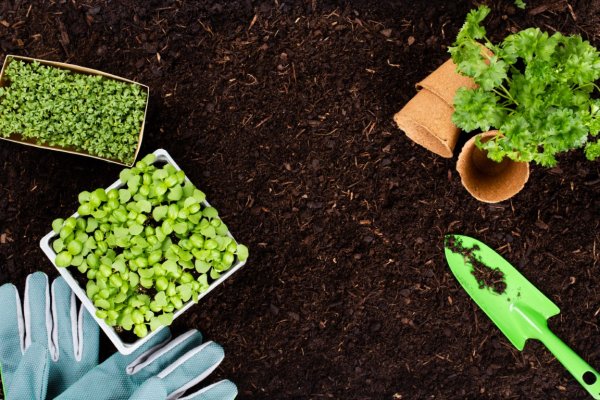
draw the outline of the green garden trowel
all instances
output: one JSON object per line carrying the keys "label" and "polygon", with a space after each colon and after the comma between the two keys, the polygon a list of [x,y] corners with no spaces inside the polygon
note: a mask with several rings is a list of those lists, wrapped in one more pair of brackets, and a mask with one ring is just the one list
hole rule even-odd
{"label": "green garden trowel", "polygon": [[447,235],[445,239],[445,255],[452,272],[466,291],[479,306],[491,319],[518,350],[522,350],[527,339],[536,339],[542,342],[550,351],[591,395],[595,399],[600,399],[600,374],[596,371],[553,333],[547,326],[547,319],[561,312],[558,307],[535,287],[498,253],[483,243],[470,237],[459,235]]}

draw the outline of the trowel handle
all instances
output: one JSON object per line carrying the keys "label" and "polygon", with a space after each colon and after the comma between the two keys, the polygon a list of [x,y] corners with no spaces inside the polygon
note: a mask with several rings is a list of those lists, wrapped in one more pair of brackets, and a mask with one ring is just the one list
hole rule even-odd
{"label": "trowel handle", "polygon": [[594,399],[600,399],[600,374],[596,371],[585,361],[578,355],[558,337],[547,328],[540,339],[548,349],[588,392]]}

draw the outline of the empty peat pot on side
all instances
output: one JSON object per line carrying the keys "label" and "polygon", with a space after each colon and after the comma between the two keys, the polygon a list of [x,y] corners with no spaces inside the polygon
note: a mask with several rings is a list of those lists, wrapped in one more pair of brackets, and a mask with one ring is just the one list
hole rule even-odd
{"label": "empty peat pot on side", "polygon": [[418,92],[393,118],[399,128],[403,130],[410,139],[434,153],[451,159],[460,131],[452,122],[452,115],[454,111],[453,100],[457,90],[461,87],[473,88],[477,86],[472,79],[461,75],[456,70],[456,66],[450,58],[423,80],[416,85]]}
{"label": "empty peat pot on side", "polygon": [[394,116],[394,120],[400,129],[404,131],[411,140],[432,152],[446,158],[451,158],[460,130],[452,122],[452,116],[454,109],[439,97],[426,89],[423,89],[416,95]]}
{"label": "empty peat pot on side", "polygon": [[522,190],[529,177],[529,164],[525,162],[518,162],[506,158],[498,163],[488,158],[485,151],[476,147],[475,140],[479,136],[484,143],[500,133],[495,129],[475,136],[467,141],[458,157],[457,170],[461,178],[461,182],[471,195],[482,202],[495,203],[511,198]]}

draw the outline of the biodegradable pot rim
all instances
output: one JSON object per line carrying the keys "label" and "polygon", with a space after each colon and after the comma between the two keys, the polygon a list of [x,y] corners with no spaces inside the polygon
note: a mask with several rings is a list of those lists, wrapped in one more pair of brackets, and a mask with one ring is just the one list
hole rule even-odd
{"label": "biodegradable pot rim", "polygon": [[[449,105],[441,98],[434,93],[425,88],[415,95],[400,111],[395,114],[393,118],[396,124],[413,142],[438,155],[445,158],[451,158],[453,155],[453,150],[457,142],[460,131],[451,121],[453,111],[453,107]],[[438,118],[432,117],[431,110],[435,110],[442,115]]]}
{"label": "biodegradable pot rim", "polygon": [[423,79],[415,85],[417,90],[421,90],[426,89],[439,97],[450,106],[453,107],[455,94],[459,88],[464,87],[471,89],[477,88],[478,86],[472,78],[460,74],[457,70],[457,65],[453,62],[452,58],[449,58]]}
{"label": "biodegradable pot rim", "polygon": [[[473,155],[475,151],[480,151],[475,144],[476,137],[481,137],[488,140],[500,133],[496,130],[491,130],[474,136],[465,143],[459,155],[456,168],[461,178],[461,183],[470,194],[475,198],[480,201],[488,203],[497,203],[508,199],[512,197],[522,190],[528,180],[530,172],[529,162],[517,162],[506,158],[503,162],[506,163],[503,167],[498,168],[491,173],[482,169],[482,165],[477,163],[474,159]],[[489,160],[490,164],[495,161]]]}
{"label": "biodegradable pot rim", "polygon": [[27,62],[37,62],[43,65],[46,65],[61,69],[66,69],[76,73],[87,75],[98,75],[110,79],[137,85],[142,87],[146,93],[146,102],[144,110],[144,115],[141,126],[137,144],[132,162],[129,164],[124,163],[115,159],[105,158],[94,155],[72,148],[37,144],[34,140],[23,138],[19,133],[14,133],[7,138],[0,136],[0,140],[3,140],[28,146],[54,151],[83,156],[95,159],[109,162],[124,166],[130,167],[134,165],[138,156],[141,147],[145,126],[150,95],[149,86],[126,78],[111,74],[98,70],[71,64],[17,55],[6,54],[0,73],[0,87],[5,87],[6,83],[4,73],[8,64],[14,60],[21,60]]}
{"label": "biodegradable pot rim", "polygon": [[[58,235],[53,231],[51,231],[40,240],[40,246],[44,253],[65,280],[71,289],[118,350],[122,354],[126,355],[132,353],[146,343],[166,326],[161,326],[154,331],[149,333],[146,337],[140,338],[132,343],[124,342],[119,336],[113,327],[109,326],[106,322],[96,316],[96,308],[93,303],[88,297],[85,291],[74,278],[68,268],[59,268],[54,262],[56,255],[50,243],[53,238]],[[245,265],[247,260],[241,261],[236,259],[236,263],[209,286],[207,290],[199,294],[197,301],[195,302],[191,299],[180,309],[174,313],[173,321],[198,302],[231,275]],[[157,157],[155,163],[160,162],[165,162],[170,164],[178,170],[181,170],[165,149],[158,149],[152,153]],[[109,190],[124,185],[119,178],[105,190]],[[202,205],[210,206],[209,202],[204,200]],[[237,244],[237,242],[230,232],[227,233]],[[71,215],[77,217],[77,212]],[[186,180],[189,180],[186,175]]]}

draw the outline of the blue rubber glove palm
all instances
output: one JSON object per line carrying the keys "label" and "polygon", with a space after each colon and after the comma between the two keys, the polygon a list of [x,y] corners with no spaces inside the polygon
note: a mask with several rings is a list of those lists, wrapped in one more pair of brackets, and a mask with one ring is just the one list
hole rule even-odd
{"label": "blue rubber glove palm", "polygon": [[0,303],[3,313],[0,319],[0,369],[6,400],[39,400],[52,399],[59,394],[98,364],[99,336],[98,325],[82,306],[78,312],[74,294],[62,278],[55,279],[50,290],[47,276],[43,273],[37,272],[27,277],[23,306],[16,288],[11,284],[6,284],[0,287]]}
{"label": "blue rubber glove palm", "polygon": [[224,380],[193,393],[186,394],[187,390],[201,382],[216,369],[224,357],[223,349],[217,344],[213,342],[202,343],[202,335],[197,330],[192,330],[173,340],[169,340],[170,333],[168,329],[163,329],[147,343],[131,355],[124,355],[117,353],[92,370],[58,397],[57,400],[101,400],[118,399],[141,400],[233,400],[237,394],[237,387],[229,381]]}

